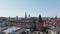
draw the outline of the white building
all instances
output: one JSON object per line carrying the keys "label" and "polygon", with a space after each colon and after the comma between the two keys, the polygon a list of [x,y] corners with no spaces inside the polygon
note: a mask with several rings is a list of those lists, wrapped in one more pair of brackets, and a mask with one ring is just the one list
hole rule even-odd
{"label": "white building", "polygon": [[57,34],[57,31],[50,30],[49,29],[48,34]]}
{"label": "white building", "polygon": [[4,34],[9,34],[10,32],[10,34],[15,32],[17,30],[21,28],[15,27],[11,27],[7,29],[2,31]]}
{"label": "white building", "polygon": [[31,34],[31,33],[30,29],[27,29],[25,30],[26,34]]}

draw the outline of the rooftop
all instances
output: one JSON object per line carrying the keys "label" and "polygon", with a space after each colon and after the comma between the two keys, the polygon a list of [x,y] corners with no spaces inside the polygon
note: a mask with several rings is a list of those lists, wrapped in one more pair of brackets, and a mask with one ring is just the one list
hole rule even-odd
{"label": "rooftop", "polygon": [[8,33],[12,33],[10,32],[15,31],[21,28],[16,27],[12,27],[10,28],[9,28],[3,31],[3,32]]}

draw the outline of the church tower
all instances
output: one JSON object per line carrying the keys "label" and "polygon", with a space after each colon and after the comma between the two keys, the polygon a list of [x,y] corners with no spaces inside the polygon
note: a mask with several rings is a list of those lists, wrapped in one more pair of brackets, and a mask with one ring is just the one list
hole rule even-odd
{"label": "church tower", "polygon": [[27,15],[25,11],[25,18],[27,18]]}
{"label": "church tower", "polygon": [[29,13],[28,18],[30,18],[30,14]]}
{"label": "church tower", "polygon": [[43,31],[43,26],[44,28],[43,23],[43,21],[41,15],[39,13],[38,21],[36,23],[36,29],[39,31]]}

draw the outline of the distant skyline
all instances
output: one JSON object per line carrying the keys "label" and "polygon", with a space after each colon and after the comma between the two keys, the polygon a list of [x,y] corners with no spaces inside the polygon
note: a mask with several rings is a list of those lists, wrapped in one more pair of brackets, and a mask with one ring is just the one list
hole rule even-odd
{"label": "distant skyline", "polygon": [[25,12],[26,12],[28,16],[30,14],[31,17],[38,17],[40,13],[42,17],[55,17],[57,15],[59,18],[60,16],[60,0],[0,0],[0,17],[9,17],[9,16],[13,17],[17,16],[21,17],[25,17]]}

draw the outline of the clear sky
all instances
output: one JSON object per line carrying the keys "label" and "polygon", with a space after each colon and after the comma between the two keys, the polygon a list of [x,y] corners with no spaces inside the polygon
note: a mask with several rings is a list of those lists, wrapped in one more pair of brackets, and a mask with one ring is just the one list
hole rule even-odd
{"label": "clear sky", "polygon": [[12,17],[19,16],[20,17],[24,17],[25,11],[28,15],[29,14],[32,16],[38,16],[40,13],[42,16],[43,17],[53,17],[57,15],[59,18],[60,16],[60,0],[0,0],[0,17],[4,16],[5,17],[11,16]]}

